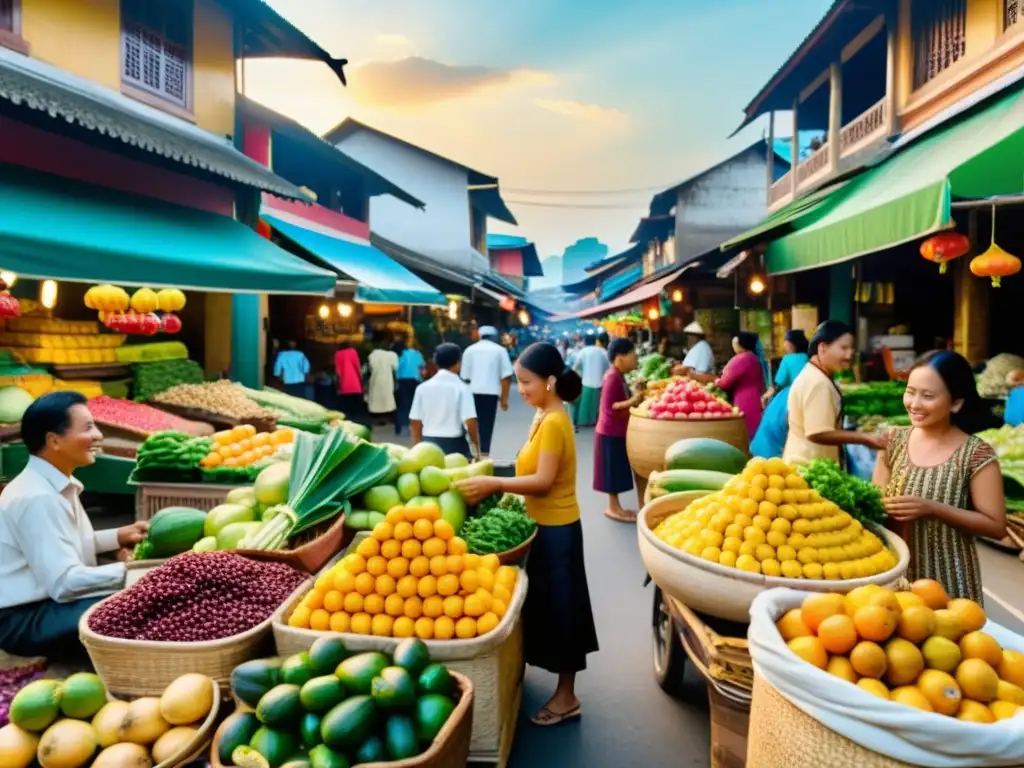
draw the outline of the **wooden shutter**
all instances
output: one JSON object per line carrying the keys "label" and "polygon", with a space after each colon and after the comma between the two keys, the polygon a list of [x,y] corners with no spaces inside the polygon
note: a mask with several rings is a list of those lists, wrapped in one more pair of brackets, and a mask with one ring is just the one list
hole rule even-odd
{"label": "wooden shutter", "polygon": [[911,20],[914,50],[914,88],[921,87],[963,58],[966,52],[966,20],[967,0],[915,0],[912,6]]}
{"label": "wooden shutter", "polygon": [[1005,0],[1004,9],[1004,29],[1009,29],[1017,24],[1021,20],[1022,10],[1023,10],[1021,0]]}
{"label": "wooden shutter", "polygon": [[154,3],[150,0],[125,0],[122,4],[122,80],[127,83],[163,97],[180,106],[188,106],[192,14],[187,4],[181,3]]}
{"label": "wooden shutter", "polygon": [[18,0],[0,0],[0,30],[10,32],[16,32],[15,18],[16,12],[15,4]]}

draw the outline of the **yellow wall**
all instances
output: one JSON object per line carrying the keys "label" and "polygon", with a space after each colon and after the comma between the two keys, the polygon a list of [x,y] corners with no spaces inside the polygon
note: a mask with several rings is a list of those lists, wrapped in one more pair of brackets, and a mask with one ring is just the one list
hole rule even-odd
{"label": "yellow wall", "polygon": [[230,370],[231,362],[231,294],[208,293],[204,295],[205,305],[205,359],[202,364],[207,375],[215,375]]}
{"label": "yellow wall", "polygon": [[[22,35],[30,47],[32,56],[84,78],[116,90],[121,88],[120,45],[120,0],[22,0]],[[195,0],[192,93],[192,109],[197,126],[219,135],[232,135],[234,131],[235,73],[233,50],[233,20],[229,13],[213,0]]]}

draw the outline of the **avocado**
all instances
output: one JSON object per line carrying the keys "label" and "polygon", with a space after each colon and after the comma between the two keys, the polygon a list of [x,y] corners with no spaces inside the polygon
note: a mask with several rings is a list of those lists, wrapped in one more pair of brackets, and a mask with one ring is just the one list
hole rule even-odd
{"label": "avocado", "polygon": [[224,764],[230,765],[232,761],[232,753],[237,747],[249,744],[254,734],[260,728],[260,723],[253,712],[236,712],[227,718],[221,728],[221,736],[218,754],[219,760]]}
{"label": "avocado", "polygon": [[335,750],[344,751],[357,747],[367,739],[376,724],[378,711],[371,696],[358,695],[350,698],[335,707],[325,714],[321,722],[321,735],[325,744]]}
{"label": "avocado", "polygon": [[303,708],[309,712],[325,712],[341,702],[345,697],[345,689],[340,680],[334,674],[330,674],[314,678],[304,684],[300,690],[300,701]]}
{"label": "avocado", "polygon": [[397,666],[393,666],[384,668],[379,675],[373,679],[371,686],[371,694],[378,707],[386,710],[403,709],[411,707],[416,703],[416,686],[413,678],[405,668]]}
{"label": "avocado", "polygon": [[256,709],[256,716],[263,725],[273,728],[284,727],[298,721],[302,712],[300,689],[297,685],[283,683],[268,691],[260,701]]}
{"label": "avocado", "polygon": [[420,674],[418,678],[418,690],[420,695],[433,694],[438,694],[446,696],[452,696],[454,689],[454,681],[446,667],[438,663],[433,663],[426,667]]}
{"label": "avocado", "polygon": [[340,638],[333,636],[324,636],[317,639],[311,647],[308,653],[309,666],[315,676],[333,674],[338,665],[349,656],[349,652]]}
{"label": "avocado", "polygon": [[388,756],[392,760],[401,760],[413,757],[420,753],[420,748],[416,732],[416,728],[411,718],[404,715],[392,715],[388,720],[385,727],[385,744]]}
{"label": "avocado", "polygon": [[414,677],[418,676],[430,663],[430,657],[428,648],[424,642],[417,638],[408,638],[399,643],[393,654],[393,665],[404,668]]}
{"label": "avocado", "polygon": [[368,652],[347,658],[337,667],[336,674],[349,692],[361,695],[370,695],[373,679],[379,675],[381,670],[391,665],[388,657],[378,652]]}

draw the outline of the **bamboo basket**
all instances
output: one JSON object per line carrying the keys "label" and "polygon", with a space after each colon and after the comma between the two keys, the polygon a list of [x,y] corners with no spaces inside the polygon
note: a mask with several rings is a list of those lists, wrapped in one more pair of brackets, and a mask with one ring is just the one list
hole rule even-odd
{"label": "bamboo basket", "polygon": [[865,748],[830,730],[794,705],[761,676],[756,675],[754,683],[748,742],[747,768],[816,768],[821,765],[830,768],[915,768],[910,764],[900,762]]}
{"label": "bamboo basket", "polygon": [[632,409],[626,436],[627,452],[631,466],[636,474],[647,480],[652,472],[665,470],[665,454],[667,449],[681,439],[702,437],[716,439],[731,445],[747,454],[749,448],[745,421],[743,417],[701,420],[657,420],[641,415],[637,410]]}
{"label": "bamboo basket", "polygon": [[[122,697],[159,696],[170,683],[186,673],[197,672],[206,675],[215,681],[224,692],[228,692],[231,673],[235,667],[246,661],[261,657],[271,629],[272,616],[244,633],[214,641],[190,642],[144,641],[105,637],[94,632],[88,625],[89,618],[105,601],[101,601],[90,608],[81,618],[79,624],[79,636],[97,673],[112,694]],[[306,590],[313,582],[306,582]]]}
{"label": "bamboo basket", "polygon": [[299,534],[306,540],[292,550],[235,550],[236,553],[255,560],[283,563],[305,573],[316,574],[354,539],[355,532],[345,527],[345,514],[341,513],[332,521],[327,521],[307,531],[311,535]]}
{"label": "bamboo basket", "polygon": [[532,544],[538,533],[536,528],[533,533],[525,542],[514,548],[497,554],[497,556],[501,565],[520,565],[525,561],[530,551]]}
{"label": "bamboo basket", "polygon": [[219,686],[214,685],[213,698],[213,703],[209,713],[198,730],[195,739],[176,753],[169,759],[155,765],[155,768],[185,768],[200,759],[210,745],[219,717],[222,698]]}
{"label": "bamboo basket", "polygon": [[239,486],[196,483],[157,483],[139,482],[136,486],[136,520],[149,520],[162,509],[173,506],[190,507],[208,512],[225,501],[228,492]]}
{"label": "bamboo basket", "polygon": [[[470,735],[473,725],[474,684],[469,678],[462,674],[452,671],[459,698],[455,709],[428,749],[416,757],[398,761],[361,764],[362,768],[465,768],[469,755]],[[209,768],[229,768],[219,760],[219,749],[224,725],[222,724],[213,739],[209,754]]]}

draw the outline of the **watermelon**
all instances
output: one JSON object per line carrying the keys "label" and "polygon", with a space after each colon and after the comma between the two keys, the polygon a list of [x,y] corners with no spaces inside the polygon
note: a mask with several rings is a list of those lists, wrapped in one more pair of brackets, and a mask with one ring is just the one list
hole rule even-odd
{"label": "watermelon", "polygon": [[746,453],[725,442],[710,438],[688,438],[676,442],[667,449],[665,455],[665,464],[667,469],[708,470],[732,475],[740,473],[745,467],[750,457]]}

